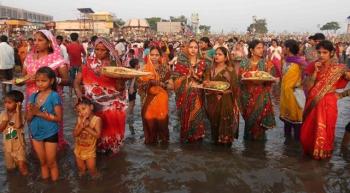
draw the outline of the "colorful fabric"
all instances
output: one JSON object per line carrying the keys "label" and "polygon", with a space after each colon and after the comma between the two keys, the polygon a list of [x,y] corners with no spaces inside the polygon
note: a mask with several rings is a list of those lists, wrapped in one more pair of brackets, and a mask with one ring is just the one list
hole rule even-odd
{"label": "colorful fabric", "polygon": [[206,79],[212,81],[221,81],[229,83],[231,88],[229,93],[222,94],[214,92],[206,94],[207,112],[209,120],[210,120],[212,140],[216,143],[225,144],[230,144],[233,140],[238,138],[239,118],[239,112],[238,103],[237,96],[238,98],[237,92],[239,88],[237,77],[234,69],[227,68],[216,74],[216,76],[213,68]]}
{"label": "colorful fabric", "polygon": [[[65,65],[65,61],[61,55],[61,50],[58,44],[57,43],[55,38],[50,31],[46,30],[39,30],[39,32],[43,33],[50,41],[53,49],[53,53],[49,54],[46,56],[39,59],[34,58],[36,52],[34,47],[32,52],[28,53],[28,54],[24,62],[24,67],[28,76],[34,76],[39,68],[47,66],[54,70],[57,76],[58,72],[57,69],[64,66]],[[38,91],[35,81],[26,81],[26,107],[28,110],[28,105],[29,97],[34,93]],[[63,148],[67,143],[64,139],[63,128],[63,119],[59,124],[59,133],[58,131],[59,137],[59,148]],[[59,85],[57,91],[63,101],[63,88]]]}
{"label": "colorful fabric", "polygon": [[[261,140],[265,140],[265,130],[275,127],[275,120],[273,108],[270,94],[271,86],[269,83],[259,84],[255,84],[241,81],[240,88],[240,92],[241,112],[243,117],[245,121],[244,139]],[[240,64],[239,77],[241,78],[243,73],[249,71],[254,71],[256,70],[269,72],[270,74],[274,75],[275,71],[273,66],[268,64],[263,60],[260,60],[255,68],[252,67],[249,59],[243,59]]]}
{"label": "colorful fabric", "polygon": [[[85,130],[83,130],[80,134],[80,135],[75,138],[75,142],[74,153],[76,156],[77,157],[82,160],[87,160],[96,157],[96,146],[97,138]],[[96,123],[99,118],[100,117],[95,116],[94,115],[90,121],[91,126],[92,125],[96,125]]]}
{"label": "colorful fabric", "polygon": [[319,57],[318,53],[316,49],[316,47],[312,46],[310,47],[305,48],[304,55],[305,53],[305,58],[307,62],[308,63],[312,63],[316,61]]}
{"label": "colorful fabric", "polygon": [[85,50],[82,45],[78,42],[72,42],[66,46],[69,57],[70,68],[71,67],[80,67],[82,64],[82,55],[86,55]]}
{"label": "colorful fabric", "polygon": [[144,101],[142,103],[142,115],[143,127],[145,135],[145,143],[148,144],[153,143],[157,143],[159,139],[164,143],[168,142],[169,138],[168,121],[169,118],[168,113],[168,93],[166,89],[158,84],[153,82],[159,82],[165,84],[165,82],[169,80],[170,76],[170,72],[168,66],[164,64],[153,65],[150,60],[144,67],[144,71],[151,72],[152,75],[145,77],[140,78],[141,83],[140,86],[141,87],[140,92],[143,92],[144,97]]}
{"label": "colorful fabric", "polygon": [[297,124],[302,122],[302,117],[303,109],[301,109],[298,105],[296,98],[294,94],[294,89],[303,86],[301,85],[302,81],[302,68],[300,64],[294,63],[290,63],[286,62],[283,66],[283,76],[281,84],[280,107],[280,118],[285,121],[287,121],[294,124]]}
{"label": "colorful fabric", "polygon": [[95,46],[99,44],[100,43],[102,43],[109,51],[110,56],[111,56],[114,61],[120,61],[119,55],[117,51],[115,49],[114,45],[107,40],[107,39],[103,37],[99,37],[95,42]]}
{"label": "colorful fabric", "polygon": [[[127,103],[127,94],[126,90],[116,90],[116,83],[117,85],[116,79],[111,78],[101,75],[100,71],[103,66],[112,65],[109,63],[101,63],[101,61],[94,57],[87,59],[87,64],[82,66],[82,76],[83,92],[85,96],[93,101],[95,107],[96,113],[102,120],[102,127],[101,136],[97,143],[97,151],[106,152],[117,153],[122,145],[124,139],[125,129],[126,115]],[[103,43],[105,41],[97,41]],[[109,52],[113,54],[113,51]]]}
{"label": "colorful fabric", "polygon": [[[58,131],[59,127],[59,123],[58,123],[54,121],[49,121],[41,117],[36,116],[35,115],[29,123],[29,127],[32,138],[36,140],[43,140],[50,137],[51,136],[55,135]],[[47,96],[46,100],[40,107],[40,111],[42,112],[46,112],[50,114],[55,115],[55,107],[58,106],[62,106],[62,102],[57,92],[51,91],[49,95]],[[29,100],[29,103],[33,105],[37,105],[37,97],[39,93],[39,92],[32,94]]]}
{"label": "colorful fabric", "polygon": [[[342,77],[346,69],[344,65],[337,64],[333,64],[317,73],[316,81],[314,85],[311,89],[308,96],[304,112],[304,122],[301,129],[301,142],[304,152],[311,155],[318,154],[329,155],[333,149],[335,126],[338,112],[337,109],[337,103],[338,99],[335,92],[336,89],[344,88],[347,84],[347,80]],[[318,157],[322,159],[326,157]]]}
{"label": "colorful fabric", "polygon": [[[13,115],[9,121],[8,119],[8,123],[6,127],[2,132],[3,132],[3,148],[5,164],[7,169],[12,169],[16,167],[16,163],[19,161],[26,161],[25,145],[24,128],[14,128],[15,123],[16,119]],[[4,119],[6,111],[2,111],[0,115],[0,121],[1,123]],[[24,118],[22,115],[22,120],[24,124]]]}
{"label": "colorful fabric", "polygon": [[198,83],[202,81],[204,77],[204,73],[207,65],[204,60],[199,60],[195,65],[191,65],[191,64],[186,54],[180,53],[172,75],[174,80],[174,86],[176,97],[176,105],[180,121],[181,128],[180,135],[181,142],[187,143],[188,142],[192,142],[203,139],[205,134],[205,127],[204,123],[205,113],[203,102],[203,94],[202,90],[194,88],[189,85]]}

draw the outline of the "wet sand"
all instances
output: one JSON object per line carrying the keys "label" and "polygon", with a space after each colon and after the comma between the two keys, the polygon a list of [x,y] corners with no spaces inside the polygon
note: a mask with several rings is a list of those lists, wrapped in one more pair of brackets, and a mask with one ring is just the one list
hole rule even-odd
{"label": "wet sand", "polygon": [[283,131],[283,124],[278,118],[278,98],[274,98],[277,127],[267,132],[267,142],[244,142],[242,138],[244,123],[241,118],[239,139],[235,141],[231,147],[217,146],[210,141],[210,132],[202,143],[184,145],[179,143],[179,128],[174,103],[173,95],[170,100],[170,142],[168,146],[156,145],[143,145],[143,134],[140,114],[139,97],[136,105],[134,119],[135,136],[130,134],[129,126],[127,124],[125,143],[119,154],[112,157],[98,156],[97,166],[102,175],[101,179],[93,181],[87,177],[79,178],[77,174],[77,170],[74,162],[72,129],[75,123],[75,115],[71,107],[72,101],[70,97],[65,97],[64,104],[65,137],[70,146],[67,150],[59,154],[60,179],[57,183],[45,182],[40,179],[39,163],[31,152],[29,143],[27,139],[30,176],[22,178],[18,172],[7,172],[4,165],[3,150],[0,150],[0,192],[26,193],[33,192],[46,192],[55,193],[78,192],[96,193],[105,192],[118,192],[127,193],[148,192],[152,193],[163,192],[174,193],[191,192],[198,193],[265,192],[350,192],[350,151],[340,151],[340,144],[346,123],[350,120],[350,98],[344,99],[339,102],[339,113],[336,130],[335,151],[331,159],[324,161],[316,161],[302,155],[302,151],[299,144],[293,141],[285,141]]}

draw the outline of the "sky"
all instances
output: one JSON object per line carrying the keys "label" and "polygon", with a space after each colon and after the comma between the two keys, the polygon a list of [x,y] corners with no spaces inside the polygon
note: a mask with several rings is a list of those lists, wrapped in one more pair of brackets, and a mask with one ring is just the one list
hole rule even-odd
{"label": "sky", "polygon": [[188,19],[194,13],[199,13],[200,24],[211,26],[212,31],[217,33],[222,32],[226,33],[234,31],[239,32],[244,32],[252,21],[252,16],[257,16],[257,18],[264,18],[267,20],[269,32],[314,32],[318,31],[318,25],[322,25],[331,21],[338,21],[342,28],[339,32],[346,32],[346,27],[348,22],[346,18],[350,15],[350,0],[239,0],[141,0],[43,0],[0,0],[2,5],[20,8],[28,10],[52,15],[56,21],[71,19],[76,19],[80,16],[77,8],[91,7],[94,11],[106,11],[114,13],[117,17],[126,20],[134,18],[143,18],[157,16],[167,19],[171,16],[176,16],[185,15]]}

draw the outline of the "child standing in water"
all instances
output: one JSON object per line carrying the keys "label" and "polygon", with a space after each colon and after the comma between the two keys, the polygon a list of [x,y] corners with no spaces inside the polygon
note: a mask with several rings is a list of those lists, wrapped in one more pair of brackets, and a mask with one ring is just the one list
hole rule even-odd
{"label": "child standing in water", "polygon": [[22,114],[21,105],[24,99],[24,95],[19,91],[13,90],[5,94],[4,102],[4,106],[5,110],[1,112],[0,117],[0,131],[3,132],[3,141],[4,155],[6,167],[9,170],[15,169],[17,165],[19,169],[20,173],[24,176],[28,174],[27,166],[26,164],[25,147],[24,132],[23,128],[24,126],[24,122]]}
{"label": "child standing in water", "polygon": [[27,119],[29,122],[29,127],[31,134],[33,147],[40,162],[42,179],[47,180],[50,176],[52,181],[58,180],[59,174],[56,158],[58,138],[58,133],[59,123],[62,119],[63,115],[62,110],[62,102],[56,90],[57,85],[55,72],[50,67],[42,67],[36,72],[35,79],[38,91],[30,96],[29,103],[29,108],[27,112]]}
{"label": "child standing in water", "polygon": [[78,167],[80,176],[84,175],[87,168],[92,177],[98,177],[98,173],[96,167],[96,144],[97,140],[100,136],[102,125],[102,121],[100,117],[94,115],[93,111],[94,109],[93,103],[87,98],[83,97],[77,104],[77,111],[78,115],[77,118],[77,122],[73,134],[75,138],[75,145],[74,152],[76,159],[76,163]]}

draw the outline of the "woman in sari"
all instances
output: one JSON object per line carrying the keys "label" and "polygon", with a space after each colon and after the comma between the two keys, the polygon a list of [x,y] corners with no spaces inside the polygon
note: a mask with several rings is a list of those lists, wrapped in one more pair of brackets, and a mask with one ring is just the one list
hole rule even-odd
{"label": "woman in sari", "polygon": [[203,91],[199,89],[192,87],[199,84],[203,81],[204,77],[204,73],[206,69],[206,63],[204,59],[200,59],[198,54],[199,48],[197,41],[191,40],[188,44],[186,49],[186,53],[180,52],[178,56],[177,62],[173,73],[174,84],[174,88],[176,96],[176,105],[180,121],[181,128],[180,135],[181,142],[188,143],[202,140],[205,135],[205,127],[204,123],[205,113],[203,102]]}
{"label": "woman in sari", "polygon": [[[266,140],[265,132],[266,130],[275,127],[275,120],[271,98],[270,93],[271,87],[271,83],[256,83],[245,81],[241,81],[240,86],[240,92],[241,112],[243,117],[245,121],[244,139],[249,140]],[[263,59],[264,46],[262,42],[258,40],[254,40],[249,43],[249,51],[248,58],[242,60],[240,64],[239,77],[242,78],[242,74],[246,72],[253,71],[264,71],[274,75],[274,68],[272,65],[268,65]]]}
{"label": "woman in sari", "polygon": [[[34,93],[38,91],[34,78],[37,70],[42,67],[47,66],[54,70],[58,76],[57,81],[59,85],[57,89],[59,95],[63,99],[63,86],[69,84],[68,70],[65,61],[61,56],[61,52],[60,48],[57,43],[55,38],[50,31],[46,30],[40,30],[34,34],[34,39],[35,37],[33,51],[29,53],[25,59],[22,72],[23,76],[27,76],[31,78],[26,82],[26,109],[30,108],[29,107],[29,97]],[[58,149],[62,149],[68,143],[64,140],[63,127],[63,121],[59,122],[58,143]]]}
{"label": "woman in sari", "polygon": [[302,92],[302,69],[306,62],[306,61],[297,56],[299,49],[299,45],[297,41],[293,40],[288,40],[284,42],[283,53],[285,53],[286,58],[283,67],[283,76],[281,85],[280,106],[280,118],[284,123],[284,134],[287,139],[291,138],[293,128],[294,134],[294,139],[299,141],[300,135],[300,128],[302,123],[302,119],[303,107],[300,107],[294,94],[294,90],[300,88]]}
{"label": "woman in sari", "polygon": [[307,69],[307,73],[310,74],[313,82],[313,86],[308,93],[308,95],[303,115],[304,121],[301,130],[301,142],[305,154],[312,155],[314,159],[323,159],[330,158],[332,154],[336,121],[338,112],[337,109],[337,103],[339,96],[335,91],[337,89],[344,88],[347,84],[350,77],[350,73],[346,71],[345,65],[333,63],[332,58],[335,53],[335,49],[330,41],[324,40],[319,43],[316,47],[320,56],[319,60],[315,64],[313,68]]}
{"label": "woman in sari", "polygon": [[281,67],[282,49],[278,44],[278,43],[277,39],[273,39],[272,41],[271,39],[271,45],[268,49],[268,58],[270,62],[274,65],[276,73],[275,73],[277,77],[281,78],[282,73],[281,72],[282,68]]}
{"label": "woman in sari", "polygon": [[207,112],[211,125],[211,129],[212,139],[214,143],[221,144],[231,144],[234,138],[238,138],[239,116],[239,111],[237,99],[238,83],[237,76],[234,68],[230,67],[229,64],[228,50],[223,47],[217,47],[214,59],[214,66],[206,74],[204,85],[207,84],[207,81],[221,81],[226,82],[230,84],[230,89],[223,92],[209,91],[206,93],[207,105]]}
{"label": "woman in sari", "polygon": [[87,59],[87,64],[83,66],[80,72],[78,72],[74,82],[74,87],[78,98],[84,96],[89,99],[94,103],[96,113],[102,120],[103,125],[100,138],[97,143],[97,151],[104,153],[110,153],[114,154],[118,152],[122,143],[124,138],[126,117],[127,99],[124,79],[116,79],[107,77],[101,74],[102,67],[107,66],[113,66],[120,64],[118,54],[114,49],[114,46],[105,39],[100,37],[95,42],[94,56]]}
{"label": "woman in sari", "polygon": [[169,120],[168,113],[168,95],[166,82],[170,79],[170,72],[168,66],[165,64],[161,63],[161,55],[162,53],[160,49],[156,47],[152,47],[150,51],[148,63],[144,67],[144,71],[152,73],[151,75],[144,77],[140,77],[140,87],[139,92],[143,92],[145,97],[142,103],[142,110],[141,110],[143,126],[145,138],[145,144],[155,144],[159,142],[159,140],[164,144],[168,143],[169,139],[169,135],[168,124]]}
{"label": "woman in sari", "polygon": [[230,59],[233,67],[235,68],[236,74],[238,74],[240,66],[240,61],[241,63],[242,59],[246,57],[246,56],[244,52],[244,42],[241,40],[233,46],[233,48],[230,53]]}
{"label": "woman in sari", "polygon": [[210,60],[208,61],[213,61],[213,59],[215,55],[215,51],[212,47],[211,43],[208,37],[202,37],[199,42],[200,52],[201,56],[204,58]]}

